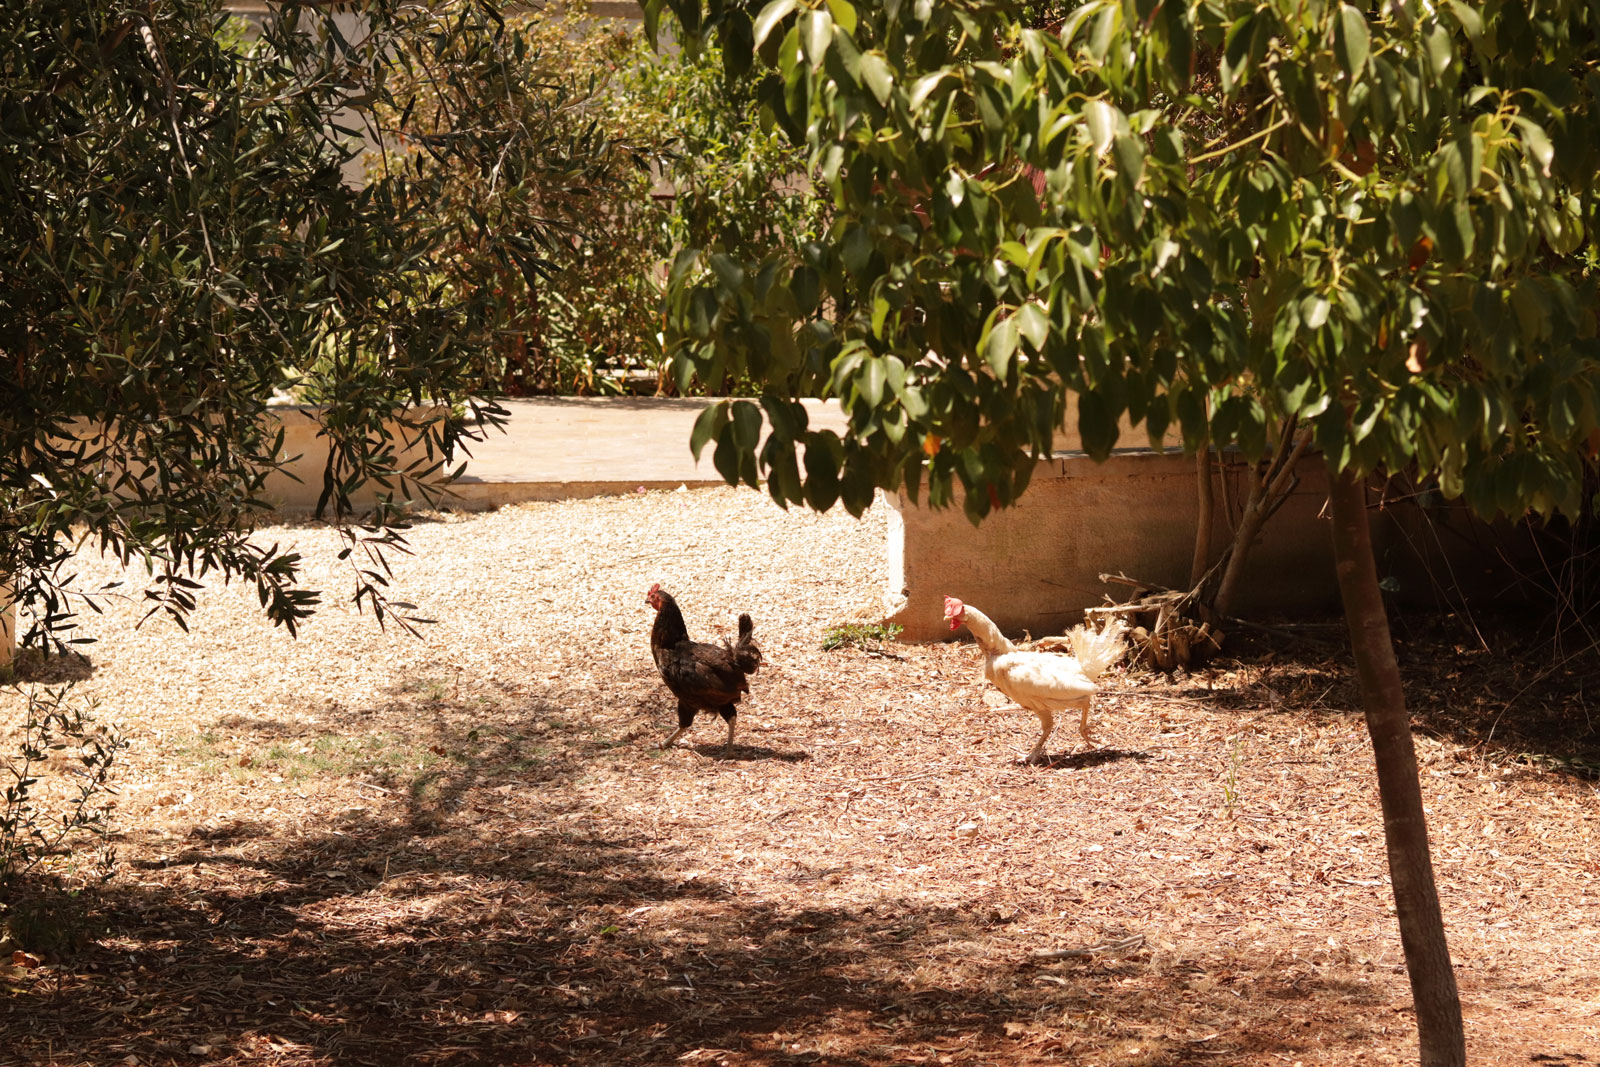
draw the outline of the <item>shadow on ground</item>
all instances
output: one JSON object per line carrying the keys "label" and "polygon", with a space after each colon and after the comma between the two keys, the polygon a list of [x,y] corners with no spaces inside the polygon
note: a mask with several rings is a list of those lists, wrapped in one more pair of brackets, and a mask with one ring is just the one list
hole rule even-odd
{"label": "shadow on ground", "polygon": [[1043,766],[1052,769],[1083,770],[1124,761],[1144,762],[1153,758],[1149,753],[1138,750],[1107,748],[1100,748],[1069,754],[1062,754],[1051,756],[1047,754]]}
{"label": "shadow on ground", "polygon": [[[1600,779],[1600,717],[1592,710],[1592,694],[1600,689],[1600,664],[1592,642],[1568,636],[1564,643],[1549,633],[1548,619],[1509,612],[1480,612],[1475,620],[1398,615],[1391,620],[1408,710],[1416,730],[1446,739],[1492,762],[1538,765],[1539,773],[1555,772]],[[1177,690],[1184,698],[1219,709],[1254,714],[1264,710],[1316,715],[1360,715],[1360,695],[1347,645],[1326,655],[1299,642],[1243,631],[1230,641],[1229,652],[1236,673],[1229,683],[1210,684],[1204,671],[1191,676]]]}
{"label": "shadow on ground", "polygon": [[[96,902],[102,936],[0,1000],[7,1055],[23,1062],[339,1064],[822,1064],[859,1067],[925,1063],[1263,1064],[1314,1058],[1326,1047],[1368,1048],[1410,1031],[1409,1011],[1358,975],[1221,942],[1037,961],[976,887],[969,904],[951,908],[898,897],[863,906],[832,890],[827,855],[796,856],[795,882],[809,895],[802,906],[744,891],[719,859],[607,812],[603,800],[585,793],[599,764],[635,759],[642,775],[652,760],[569,713],[561,692],[538,692],[486,710],[451,705],[445,679],[397,682],[379,706],[349,709],[308,736],[267,717],[245,723],[266,753],[294,741],[278,770],[301,768],[292,759],[346,761],[326,771],[373,781],[371,801],[289,824],[257,813],[191,828],[186,839],[148,848]],[[1057,770],[1149,759],[1142,751],[1106,749],[1055,759]],[[731,759],[804,761],[806,753],[735,744]],[[387,748],[316,747],[376,727]],[[648,677],[617,685],[616,707],[648,700]],[[1071,906],[1057,894],[1039,907]]]}
{"label": "shadow on ground", "polygon": [[[485,808],[477,791],[444,789],[449,808],[420,821],[412,797],[395,798],[387,810],[312,828],[294,840],[261,841],[265,826],[247,820],[199,833],[101,901],[110,935],[0,1006],[13,1057],[140,1062],[659,1064],[705,1062],[867,1065],[931,1062],[1074,1062],[1079,1048],[1112,1063],[1240,1062],[1303,1055],[1332,1028],[1357,1042],[1393,1013],[1352,984],[1296,970],[1262,982],[1260,960],[1202,974],[1191,964],[1152,968],[1148,956],[1049,963],[985,946],[1007,921],[983,909],[931,908],[903,900],[857,909],[830,904],[820,882],[815,906],[788,910],[740,895],[713,878],[679,878],[642,854],[643,837],[575,820],[557,804],[523,803],[513,820]],[[445,827],[435,835],[415,832],[418,821]]]}

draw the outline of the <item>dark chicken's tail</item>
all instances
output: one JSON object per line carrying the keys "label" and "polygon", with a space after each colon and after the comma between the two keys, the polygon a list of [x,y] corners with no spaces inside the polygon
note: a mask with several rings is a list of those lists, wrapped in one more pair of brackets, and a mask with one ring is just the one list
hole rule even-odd
{"label": "dark chicken's tail", "polygon": [[757,670],[762,658],[761,651],[753,640],[753,622],[748,614],[740,614],[738,621],[738,639],[731,647],[736,665],[741,672],[748,674]]}

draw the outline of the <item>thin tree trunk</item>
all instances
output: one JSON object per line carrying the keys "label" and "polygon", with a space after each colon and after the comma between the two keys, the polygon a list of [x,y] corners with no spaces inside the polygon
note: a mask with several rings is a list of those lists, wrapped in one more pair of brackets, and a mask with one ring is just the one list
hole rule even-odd
{"label": "thin tree trunk", "polygon": [[1309,446],[1312,434],[1308,431],[1297,431],[1297,421],[1291,417],[1283,426],[1279,443],[1269,464],[1251,466],[1249,492],[1236,529],[1231,554],[1211,605],[1217,615],[1231,615],[1233,603],[1242,582],[1251,549],[1265,524],[1282,505],[1297,484],[1296,467]]}
{"label": "thin tree trunk", "polygon": [[1194,588],[1205,574],[1210,562],[1212,528],[1214,513],[1214,495],[1211,471],[1211,452],[1208,443],[1201,447],[1197,455],[1198,516],[1196,538],[1189,582],[1189,587]]}
{"label": "thin tree trunk", "polygon": [[16,609],[14,601],[14,589],[8,580],[0,577],[0,678],[9,669],[14,659],[16,648]]}
{"label": "thin tree trunk", "polygon": [[1267,517],[1263,502],[1263,473],[1252,465],[1248,470],[1250,482],[1238,525],[1234,532],[1233,550],[1211,605],[1218,615],[1230,615],[1234,597],[1241,582],[1251,550]]}
{"label": "thin tree trunk", "polygon": [[1390,872],[1400,932],[1416,1010],[1422,1067],[1464,1067],[1465,1045],[1459,996],[1446,941],[1431,861],[1417,764],[1401,682],[1376,573],[1367,514],[1364,480],[1352,472],[1330,472],[1330,498],[1336,568],[1361,689],[1364,714],[1374,750]]}

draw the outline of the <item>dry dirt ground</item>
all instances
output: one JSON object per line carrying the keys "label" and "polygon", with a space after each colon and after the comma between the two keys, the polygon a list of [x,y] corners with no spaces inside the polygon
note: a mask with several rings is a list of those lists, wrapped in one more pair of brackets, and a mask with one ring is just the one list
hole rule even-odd
{"label": "dry dirt ground", "polygon": [[[1205,677],[1114,677],[1096,706],[1101,750],[1079,753],[1070,723],[1055,736],[1051,767],[1019,766],[1037,723],[984,691],[973,644],[820,648],[829,626],[874,618],[883,581],[884,516],[785,514],[753,492],[721,489],[533,506],[419,523],[397,574],[401,593],[438,620],[419,641],[352,612],[334,535],[313,526],[276,527],[262,536],[298,543],[329,603],[296,641],[259,620],[248,590],[208,588],[188,636],[124,598],[83,623],[98,640],[79,687],[131,735],[118,797],[119,871],[102,891],[78,898],[80,943],[54,946],[13,900],[12,932],[28,955],[0,1001],[0,1062],[39,1064],[809,1064],[1348,1065],[1416,1062],[1415,1034],[1386,873],[1369,749],[1342,651],[1249,643]],[[1593,775],[1600,734],[1582,697],[1585,675],[1537,646],[1486,651],[1449,624],[1436,633],[1400,626],[1438,872],[1474,1064],[1600,1064],[1600,798]],[[647,651],[653,581],[677,594],[696,637],[730,633],[736,611],[750,611],[767,657],[727,754],[718,720],[701,721],[679,750],[657,751],[674,718]],[[114,560],[83,559],[80,583],[89,588],[122,575]],[[14,726],[21,705],[7,695],[0,720]]]}

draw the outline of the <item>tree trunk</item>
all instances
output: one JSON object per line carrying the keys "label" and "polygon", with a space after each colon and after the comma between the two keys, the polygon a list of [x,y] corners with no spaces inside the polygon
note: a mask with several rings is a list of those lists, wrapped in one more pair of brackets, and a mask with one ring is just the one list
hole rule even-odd
{"label": "tree trunk", "polygon": [[4,672],[8,670],[13,662],[16,649],[16,607],[14,601],[14,589],[8,580],[0,578],[0,678],[4,678]]}
{"label": "tree trunk", "polygon": [[1349,471],[1337,473],[1330,470],[1330,498],[1336,568],[1360,685],[1364,714],[1374,750],[1389,865],[1403,950],[1413,992],[1422,1067],[1462,1067],[1465,1063],[1464,1031],[1457,987],[1448,950],[1432,868],[1418,771],[1401,682],[1376,574],[1362,478]]}
{"label": "tree trunk", "polygon": [[1249,470],[1250,482],[1248,495],[1236,530],[1231,554],[1211,606],[1217,616],[1231,615],[1235,597],[1242,584],[1251,549],[1266,523],[1285,502],[1298,483],[1296,467],[1311,443],[1312,433],[1298,429],[1297,420],[1290,417],[1282,426],[1277,447],[1269,463],[1253,465]]}
{"label": "tree trunk", "polygon": [[1248,470],[1250,480],[1246,501],[1243,507],[1239,524],[1235,531],[1231,554],[1211,606],[1217,615],[1225,616],[1231,613],[1234,598],[1240,586],[1251,551],[1268,516],[1263,500],[1265,476],[1252,465]]}
{"label": "tree trunk", "polygon": [[1199,584],[1210,564],[1212,526],[1214,515],[1214,500],[1211,467],[1211,453],[1208,441],[1197,452],[1197,473],[1198,513],[1196,538],[1189,581],[1190,589]]}

